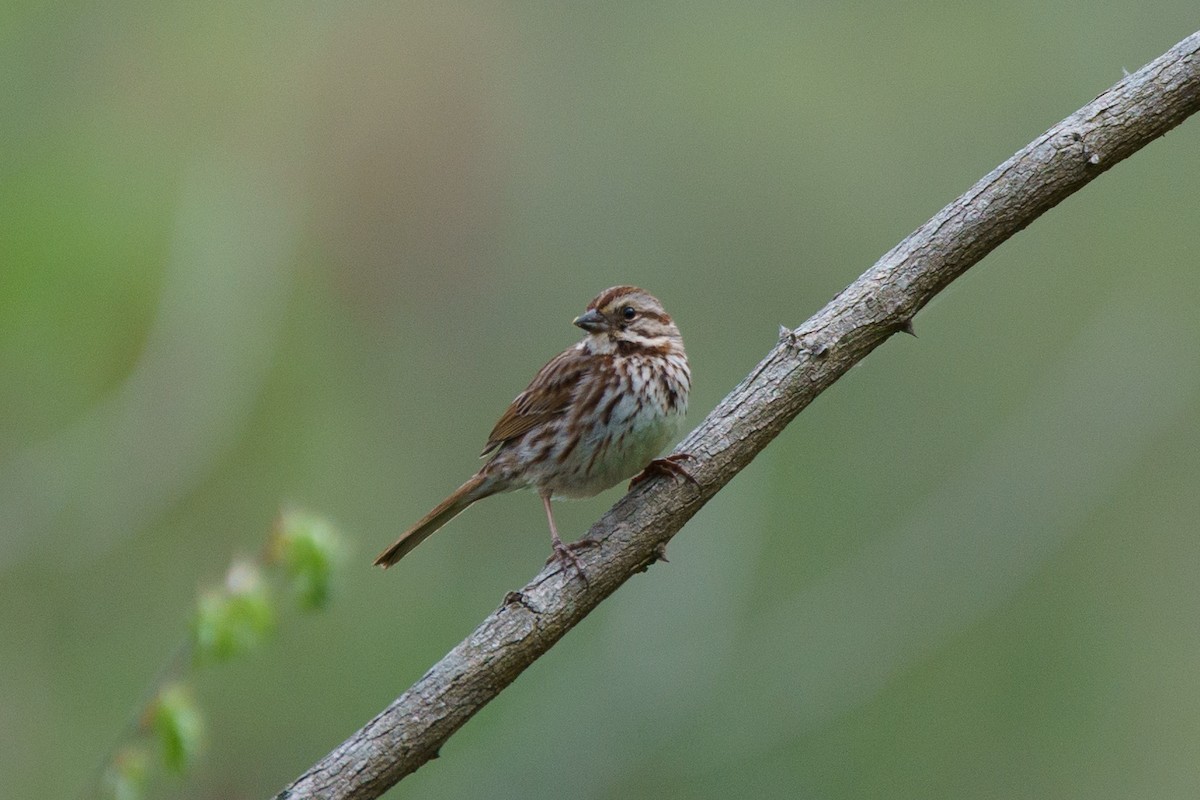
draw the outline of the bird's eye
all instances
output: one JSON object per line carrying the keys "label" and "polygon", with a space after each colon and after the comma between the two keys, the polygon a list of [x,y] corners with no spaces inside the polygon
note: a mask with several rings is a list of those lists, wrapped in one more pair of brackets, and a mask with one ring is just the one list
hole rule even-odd
{"label": "bird's eye", "polygon": [[636,316],[637,312],[634,308],[630,306],[625,306],[621,311],[622,316],[626,320],[633,320]]}

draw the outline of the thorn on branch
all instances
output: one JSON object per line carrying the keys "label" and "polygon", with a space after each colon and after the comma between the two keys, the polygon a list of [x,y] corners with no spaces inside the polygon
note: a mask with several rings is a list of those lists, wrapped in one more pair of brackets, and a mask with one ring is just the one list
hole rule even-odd
{"label": "thorn on branch", "polygon": [[1082,136],[1078,131],[1072,131],[1071,136],[1072,140],[1080,144],[1081,154],[1084,158],[1087,164],[1094,167],[1099,166],[1102,160],[1100,154],[1092,150]]}
{"label": "thorn on branch", "polygon": [[899,323],[897,327],[898,331],[905,333],[915,338],[917,337],[912,319],[911,317]]}
{"label": "thorn on branch", "polygon": [[806,342],[802,340],[801,335],[795,330],[780,324],[779,335],[779,343],[786,347],[807,352],[815,358],[822,358],[826,356],[829,350],[829,346],[823,339],[813,338]]}
{"label": "thorn on branch", "polygon": [[647,571],[650,566],[658,562],[670,563],[667,557],[667,542],[663,541],[658,543],[649,559],[635,568],[634,573],[643,573]]}
{"label": "thorn on branch", "polygon": [[537,614],[541,613],[539,609],[532,605],[526,596],[522,591],[517,590],[515,591],[509,591],[505,596],[501,604],[506,607],[510,605],[521,605],[532,613]]}

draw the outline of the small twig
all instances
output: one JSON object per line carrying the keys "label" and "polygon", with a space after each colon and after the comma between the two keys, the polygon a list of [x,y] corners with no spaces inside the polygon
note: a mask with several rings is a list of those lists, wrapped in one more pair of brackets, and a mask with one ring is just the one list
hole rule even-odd
{"label": "small twig", "polygon": [[799,329],[783,331],[778,344],[678,448],[693,455],[687,467],[699,484],[654,480],[627,494],[588,532],[599,544],[582,555],[587,584],[556,566],[548,567],[498,609],[398,699],[276,797],[363,800],[376,797],[437,754],[446,739],[631,576],[660,558],[665,543],[716,493],[821,392],[896,332],[912,332],[911,319],[929,300],[997,246],[1102,173],[1200,110],[1200,31],[1116,85],[1030,143],[900,243]]}
{"label": "small twig", "polygon": [[154,677],[144,690],[140,701],[132,709],[109,750],[104,753],[103,760],[99,761],[93,771],[90,778],[82,787],[78,795],[78,800],[90,800],[100,795],[103,790],[106,776],[112,767],[114,758],[121,746],[128,743],[142,726],[147,712],[164,685],[177,678],[185,671],[192,657],[193,651],[193,640],[188,636],[178,642],[169,656],[162,664]]}

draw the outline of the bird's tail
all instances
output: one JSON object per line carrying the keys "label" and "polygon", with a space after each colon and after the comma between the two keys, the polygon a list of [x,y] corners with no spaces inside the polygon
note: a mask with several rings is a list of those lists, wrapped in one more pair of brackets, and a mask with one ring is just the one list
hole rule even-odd
{"label": "bird's tail", "polygon": [[456,490],[401,536],[377,557],[373,564],[386,568],[393,565],[430,535],[439,529],[476,501],[502,490],[493,479],[477,474]]}

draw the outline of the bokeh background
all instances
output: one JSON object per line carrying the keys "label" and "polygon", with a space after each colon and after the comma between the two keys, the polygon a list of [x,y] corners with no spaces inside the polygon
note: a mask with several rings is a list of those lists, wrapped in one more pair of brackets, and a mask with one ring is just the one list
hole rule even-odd
{"label": "bokeh background", "polygon": [[[541,566],[549,542],[536,498],[516,493],[471,510],[387,574],[369,567],[372,555],[468,475],[491,423],[545,360],[577,338],[569,322],[600,289],[631,281],[658,293],[683,329],[695,373],[694,424],[773,346],[779,324],[798,325],[911,230],[1034,136],[1196,29],[1194,1],[1037,3],[511,4],[7,3],[0,12],[0,165],[0,784],[6,797],[66,797],[81,790],[185,629],[197,591],[218,582],[233,557],[257,552],[281,502],[329,515],[353,545],[327,613],[289,617],[267,648],[201,675],[196,690],[209,716],[208,751],[192,776],[155,784],[158,797],[268,797],[378,711]],[[440,758],[391,791],[390,797],[520,798],[937,797],[1191,798],[1200,794],[1200,498],[1200,122],[1193,120],[1106,175],[999,249],[916,318],[919,339],[896,337],[825,394],[682,531],[666,564],[634,579],[447,744]],[[559,508],[562,529],[580,534],[620,493]]]}

